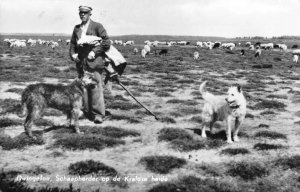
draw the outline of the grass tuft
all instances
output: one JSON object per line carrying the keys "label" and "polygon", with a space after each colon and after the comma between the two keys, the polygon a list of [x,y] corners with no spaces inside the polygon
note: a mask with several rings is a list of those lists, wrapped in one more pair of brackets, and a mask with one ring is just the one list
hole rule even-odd
{"label": "grass tuft", "polygon": [[133,123],[133,124],[137,123],[141,123],[141,122],[140,120],[133,117],[131,117],[123,115],[119,115],[113,114],[115,115],[110,116],[110,120],[125,120],[129,123]]}
{"label": "grass tuft", "polygon": [[13,138],[10,137],[5,135],[1,135],[0,138],[0,145],[4,150],[19,149],[19,150],[23,149],[28,146],[39,145],[43,145],[44,143],[44,141],[41,135],[36,135],[38,139],[34,139],[29,137],[24,133],[23,133],[18,136]]}
{"label": "grass tuft", "polygon": [[21,105],[19,100],[11,99],[0,99],[0,105],[1,111],[0,109],[0,114],[13,113],[18,113],[21,109]]}
{"label": "grass tuft", "polygon": [[108,108],[113,109],[128,110],[141,108],[137,105],[129,102],[124,101],[120,101],[119,100],[112,102],[108,103],[107,109]]}
{"label": "grass tuft", "polygon": [[202,123],[202,118],[199,116],[193,116],[193,117],[189,119],[189,121],[199,123],[199,124]]}
{"label": "grass tuft", "polygon": [[168,123],[175,124],[176,122],[173,118],[169,117],[162,117],[158,120],[165,123]]}
{"label": "grass tuft", "polygon": [[11,88],[5,91],[8,92],[20,94],[22,93],[24,89],[18,88]]}
{"label": "grass tuft", "polygon": [[275,112],[270,110],[267,110],[262,112],[261,111],[260,115],[272,115],[277,114]]}
{"label": "grass tuft", "polygon": [[261,128],[269,128],[269,125],[265,124],[259,124],[258,127]]}
{"label": "grass tuft", "polygon": [[135,136],[140,136],[140,133],[134,130],[128,130],[120,128],[109,126],[107,126],[102,128],[96,127],[81,127],[81,130],[85,133],[89,134],[98,135],[100,134],[108,137],[117,138],[125,137],[130,136],[137,137]]}
{"label": "grass tuft", "polygon": [[116,138],[107,137],[100,135],[87,134],[83,135],[73,134],[60,134],[56,139],[52,146],[52,148],[61,147],[65,149],[76,150],[94,149],[99,151],[107,147],[113,147],[119,145],[125,144],[125,142],[124,141],[115,139]]}
{"label": "grass tuft", "polygon": [[262,143],[259,143],[255,144],[253,148],[257,150],[273,150],[287,148],[283,146],[284,145],[276,144],[272,144]]}
{"label": "grass tuft", "polygon": [[94,174],[98,176],[116,176],[118,173],[115,169],[104,164],[100,162],[92,160],[85,160],[87,161],[82,161],[71,164],[70,164],[68,168],[69,174],[74,175],[78,175],[82,176],[83,175]]}
{"label": "grass tuft", "polygon": [[254,104],[254,109],[259,110],[268,108],[269,109],[279,109],[281,110],[285,108],[286,106],[287,105],[283,103],[278,101],[272,100],[263,100],[261,101],[255,105]]}
{"label": "grass tuft", "polygon": [[261,131],[257,132],[254,136],[255,137],[262,137],[272,139],[287,139],[287,136],[284,134],[273,131]]}
{"label": "grass tuft", "polygon": [[213,166],[209,164],[204,163],[202,164],[198,167],[206,173],[203,174],[215,177],[223,175],[222,174],[219,168],[220,167]]}
{"label": "grass tuft", "polygon": [[160,141],[171,141],[177,139],[184,139],[191,140],[192,138],[192,136],[186,131],[182,129],[172,128],[164,128],[160,130],[158,134],[159,134],[158,139]]}
{"label": "grass tuft", "polygon": [[227,172],[227,174],[228,174],[234,177],[238,176],[245,180],[253,180],[256,178],[265,177],[263,176],[268,176],[270,172],[268,168],[262,163],[256,162],[250,162],[243,161],[239,162],[233,162],[229,164],[229,168]]}
{"label": "grass tuft", "polygon": [[183,152],[195,150],[204,149],[206,146],[204,142],[192,139],[175,139],[171,141],[172,148],[179,151]]}
{"label": "grass tuft", "polygon": [[180,168],[187,163],[185,159],[175,157],[171,156],[148,156],[141,158],[140,163],[147,167],[145,168],[155,173],[164,174],[170,173],[173,169],[178,168]]}
{"label": "grass tuft", "polygon": [[300,155],[293,155],[295,156],[287,157],[280,158],[275,161],[275,165],[278,165],[283,166],[284,169],[294,169],[298,171],[300,171]]}
{"label": "grass tuft", "polygon": [[1,118],[0,121],[0,128],[9,127],[9,126],[22,125],[23,123],[19,120],[7,118]]}
{"label": "grass tuft", "polygon": [[243,148],[228,148],[226,149],[225,149],[221,151],[221,154],[230,155],[236,155],[240,154],[245,155],[243,154],[248,154],[251,152],[247,149]]}
{"label": "grass tuft", "polygon": [[225,142],[221,140],[215,139],[209,139],[197,140],[192,137],[187,131],[179,129],[173,128],[164,128],[157,134],[159,134],[158,139],[160,141],[168,141],[170,142],[173,149],[181,151],[186,151],[197,150],[206,148],[207,149],[212,149],[220,147],[225,144]]}

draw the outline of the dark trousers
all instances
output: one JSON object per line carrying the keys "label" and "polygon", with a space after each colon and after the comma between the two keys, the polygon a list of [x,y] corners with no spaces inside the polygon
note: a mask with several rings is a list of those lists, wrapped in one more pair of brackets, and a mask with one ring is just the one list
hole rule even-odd
{"label": "dark trousers", "polygon": [[[90,64],[90,62],[83,58],[80,64],[78,64],[77,68],[79,77],[81,73],[83,75],[84,71],[87,71],[94,74],[94,78],[98,81],[97,85],[88,87],[84,97],[84,107],[85,115],[88,119],[92,120],[96,117],[94,116],[99,116],[104,117],[105,115],[105,105],[104,101],[103,84],[103,76],[102,74],[104,70],[104,65],[101,57],[98,57],[94,62]],[[92,68],[90,66],[97,66]],[[82,66],[82,69],[78,68]]]}

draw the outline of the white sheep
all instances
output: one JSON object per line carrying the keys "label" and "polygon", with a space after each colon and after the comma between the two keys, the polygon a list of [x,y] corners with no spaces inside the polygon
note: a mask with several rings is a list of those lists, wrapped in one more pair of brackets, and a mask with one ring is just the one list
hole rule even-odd
{"label": "white sheep", "polygon": [[245,46],[248,47],[250,47],[252,45],[251,42],[246,42]]}
{"label": "white sheep", "polygon": [[261,49],[259,49],[261,48],[257,49],[255,53],[255,57],[260,57],[261,53]]}
{"label": "white sheep", "polygon": [[292,53],[294,55],[300,55],[300,49],[295,49],[297,50],[293,50]]}
{"label": "white sheep", "polygon": [[254,45],[250,45],[249,48],[249,50],[254,50]]}
{"label": "white sheep", "polygon": [[194,60],[198,60],[199,58],[199,52],[195,51],[194,54]]}
{"label": "white sheep", "polygon": [[287,45],[283,44],[278,44],[278,45],[280,49],[281,50],[286,51],[287,49]]}
{"label": "white sheep", "polygon": [[150,53],[150,49],[151,50],[149,45],[145,45],[144,48],[144,50],[148,53]]}
{"label": "white sheep", "polygon": [[146,57],[147,51],[144,49],[142,49],[141,51],[141,55],[144,59]]}
{"label": "white sheep", "polygon": [[196,43],[196,47],[197,46],[202,48],[203,47],[203,43],[199,41],[197,41]]}
{"label": "white sheep", "polygon": [[11,47],[26,47],[26,43],[23,41],[18,40],[13,42],[12,42],[10,46]]}
{"label": "white sheep", "polygon": [[297,55],[293,55],[293,62],[298,63],[298,58],[300,57]]}
{"label": "white sheep", "polygon": [[122,45],[123,43],[123,41],[121,40],[116,40],[113,42],[117,45]]}
{"label": "white sheep", "polygon": [[138,48],[134,48],[133,52],[135,53],[133,54],[137,54],[138,52]]}
{"label": "white sheep", "polygon": [[130,40],[132,41],[125,41],[127,42],[123,43],[123,46],[129,45],[133,45],[134,43],[134,41]]}

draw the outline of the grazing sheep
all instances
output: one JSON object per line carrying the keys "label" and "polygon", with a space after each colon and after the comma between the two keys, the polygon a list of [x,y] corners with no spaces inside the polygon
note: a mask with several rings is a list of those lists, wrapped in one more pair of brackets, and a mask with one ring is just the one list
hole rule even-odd
{"label": "grazing sheep", "polygon": [[69,45],[70,41],[70,39],[67,39],[66,41],[66,45]]}
{"label": "grazing sheep", "polygon": [[30,38],[29,40],[28,38],[27,44],[29,44],[31,46],[36,46],[37,40],[34,40]]}
{"label": "grazing sheep", "polygon": [[134,48],[133,53],[136,54],[138,53],[138,48]]}
{"label": "grazing sheep", "polygon": [[204,47],[210,50],[213,48],[214,43],[209,41],[210,42],[203,42]]}
{"label": "grazing sheep", "polygon": [[283,44],[278,44],[280,49],[280,50],[285,51],[287,50],[287,45]]}
{"label": "grazing sheep", "polygon": [[158,41],[158,43],[157,41],[158,45],[167,45],[167,42],[165,41]]}
{"label": "grazing sheep", "polygon": [[251,42],[246,42],[245,46],[248,47],[252,46],[251,45]]}
{"label": "grazing sheep", "polygon": [[123,43],[123,41],[121,40],[115,40],[114,44],[115,43],[117,45],[122,45]]}
{"label": "grazing sheep", "polygon": [[179,45],[183,45],[184,46],[189,44],[189,42],[185,41],[180,41],[176,43]]}
{"label": "grazing sheep", "polygon": [[243,48],[240,53],[242,55],[240,56],[245,56],[245,50]]}
{"label": "grazing sheep", "polygon": [[218,48],[221,46],[221,42],[215,42],[213,46],[213,49]]}
{"label": "grazing sheep", "polygon": [[157,47],[159,42],[157,41],[155,41],[151,43],[151,46],[156,47]]}
{"label": "grazing sheep", "polygon": [[249,50],[254,50],[254,45],[250,45],[249,48]]}
{"label": "grazing sheep", "polygon": [[142,49],[141,51],[141,55],[144,59],[146,57],[147,51],[144,49]]}
{"label": "grazing sheep", "polygon": [[125,41],[127,42],[123,43],[123,46],[129,45],[133,45],[134,43],[134,41],[130,40],[132,41]]}
{"label": "grazing sheep", "polygon": [[235,48],[235,44],[233,43],[223,43],[221,46],[221,48],[226,48],[230,50],[233,50]]}
{"label": "grazing sheep", "polygon": [[296,49],[298,50],[294,50],[292,51],[293,55],[300,55],[300,49]]}
{"label": "grazing sheep", "polygon": [[293,63],[294,61],[297,65],[298,61],[299,56],[297,55],[293,55]]}
{"label": "grazing sheep", "polygon": [[150,49],[151,50],[149,45],[148,44],[144,46],[144,48],[147,53],[150,53]]}
{"label": "grazing sheep", "polygon": [[176,41],[171,41],[167,43],[170,44],[172,47],[172,45],[176,45]]}
{"label": "grazing sheep", "polygon": [[260,57],[261,53],[261,49],[259,48],[258,48],[255,53],[255,57]]}
{"label": "grazing sheep", "polygon": [[26,43],[23,41],[17,40],[13,42],[10,44],[10,47],[26,47]]}
{"label": "grazing sheep", "polygon": [[261,42],[257,42],[257,44],[256,42],[254,46],[256,47],[260,47],[261,46]]}
{"label": "grazing sheep", "polygon": [[197,47],[201,47],[202,48],[203,47],[203,43],[199,41],[197,41],[196,44]]}
{"label": "grazing sheep", "polygon": [[199,52],[195,51],[194,54],[194,60],[198,60],[199,58]]}
{"label": "grazing sheep", "polygon": [[159,55],[165,55],[165,57],[168,52],[168,50],[166,49],[162,49],[161,51],[160,49]]}
{"label": "grazing sheep", "polygon": [[260,46],[262,49],[269,50],[274,48],[274,44],[272,43],[269,43],[265,44],[261,44]]}

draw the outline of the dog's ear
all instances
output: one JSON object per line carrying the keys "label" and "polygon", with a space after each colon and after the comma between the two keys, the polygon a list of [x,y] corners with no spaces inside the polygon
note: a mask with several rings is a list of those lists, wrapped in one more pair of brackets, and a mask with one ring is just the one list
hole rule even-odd
{"label": "dog's ear", "polygon": [[240,85],[237,85],[237,88],[238,92],[241,92],[242,90]]}

